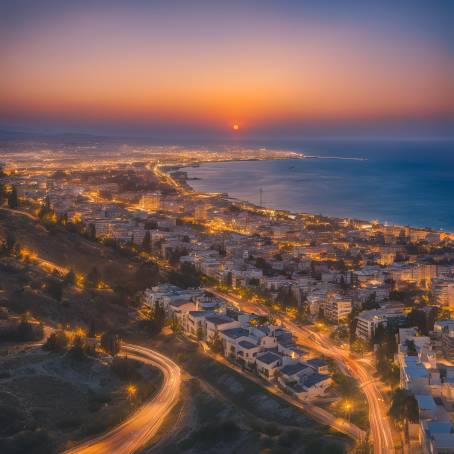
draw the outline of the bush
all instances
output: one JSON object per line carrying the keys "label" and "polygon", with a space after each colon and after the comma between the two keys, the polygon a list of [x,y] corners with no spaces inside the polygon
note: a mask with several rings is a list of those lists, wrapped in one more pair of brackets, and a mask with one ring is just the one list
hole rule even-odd
{"label": "bush", "polygon": [[42,326],[34,326],[25,320],[24,320],[17,325],[1,331],[0,334],[0,342],[26,342],[38,340],[42,339],[43,331]]}
{"label": "bush", "polygon": [[128,381],[135,382],[139,381],[142,377],[140,371],[138,370],[140,366],[136,361],[126,358],[122,358],[116,357],[112,362],[111,368],[113,373],[119,378],[124,381]]}
{"label": "bush", "polygon": [[0,404],[0,435],[7,436],[13,435],[19,431],[24,428],[25,423],[26,419],[26,415],[16,406],[4,404]]}
{"label": "bush", "polygon": [[8,438],[0,442],[0,451],[3,454],[52,454],[56,452],[54,445],[47,431],[40,429],[35,431],[21,431],[13,437]]}
{"label": "bush", "polygon": [[121,347],[121,342],[119,336],[113,333],[106,332],[108,333],[103,334],[101,338],[101,344],[102,348],[112,356],[116,356],[119,352]]}
{"label": "bush", "polygon": [[65,333],[61,331],[59,331],[50,334],[43,346],[43,350],[54,352],[61,352],[65,351],[68,345],[68,339]]}
{"label": "bush", "polygon": [[276,436],[280,434],[281,432],[281,431],[277,425],[271,423],[266,425],[263,428],[263,432],[268,435],[271,436]]}
{"label": "bush", "polygon": [[84,339],[80,336],[75,336],[70,349],[68,353],[69,353],[70,357],[78,361],[81,361],[87,358],[85,353],[86,347]]}

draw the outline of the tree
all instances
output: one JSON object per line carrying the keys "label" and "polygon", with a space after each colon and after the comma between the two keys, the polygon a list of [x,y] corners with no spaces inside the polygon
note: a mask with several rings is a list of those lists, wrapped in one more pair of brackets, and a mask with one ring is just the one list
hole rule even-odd
{"label": "tree", "polygon": [[13,185],[11,190],[8,196],[8,207],[11,209],[16,209],[18,206],[18,196],[16,187]]}
{"label": "tree", "polygon": [[208,343],[213,352],[220,354],[224,354],[224,345],[220,336],[219,335],[218,331],[215,331],[215,332]]}
{"label": "tree", "polygon": [[364,340],[357,338],[351,345],[351,349],[352,351],[361,355],[365,355],[363,354],[368,351],[368,345]]}
{"label": "tree", "polygon": [[151,238],[149,230],[147,230],[143,239],[142,244],[142,249],[146,252],[150,252],[151,250]]}
{"label": "tree", "polygon": [[[6,199],[6,192],[4,184],[0,182],[0,206],[3,205],[3,204]],[[1,168],[0,171],[1,173]]]}
{"label": "tree", "polygon": [[83,337],[79,335],[76,335],[73,340],[70,351],[69,352],[71,356],[75,359],[80,361],[81,360],[85,359],[85,343]]}
{"label": "tree", "polygon": [[38,214],[39,218],[42,219],[46,217],[53,212],[51,207],[50,200],[49,196],[46,196],[43,204],[42,205]]}
{"label": "tree", "polygon": [[2,249],[8,254],[12,254],[16,248],[15,249],[16,243],[16,237],[13,232],[9,231],[7,231],[5,240],[4,241],[2,245]]}
{"label": "tree", "polygon": [[42,429],[38,429],[34,431],[30,430],[22,430],[11,437],[5,438],[1,441],[0,448],[2,453],[16,454],[20,453],[41,454],[53,454],[57,452],[52,439],[47,431]]}
{"label": "tree", "polygon": [[403,422],[407,420],[413,422],[418,422],[419,418],[418,404],[414,396],[404,389],[398,388],[393,393],[391,406],[388,413],[396,422]]}
{"label": "tree", "polygon": [[88,274],[86,280],[88,286],[92,288],[96,288],[99,284],[101,281],[101,277],[99,272],[96,266],[94,266],[90,272]]}
{"label": "tree", "polygon": [[376,292],[372,292],[374,293],[371,293],[363,305],[363,309],[366,310],[375,309],[380,307],[378,303],[376,301]]}
{"label": "tree", "polygon": [[181,331],[181,326],[178,321],[174,314],[170,321],[170,327],[174,333],[177,333]]}
{"label": "tree", "polygon": [[152,318],[154,319],[157,324],[158,327],[160,332],[164,326],[165,322],[165,310],[162,304],[158,301],[156,301],[155,304],[152,314]]}
{"label": "tree", "polygon": [[423,310],[413,309],[408,315],[408,320],[409,326],[417,326],[421,333],[426,336],[430,334],[428,333],[433,330],[436,316],[436,312],[432,310],[428,312]]}
{"label": "tree", "polygon": [[101,344],[102,348],[112,356],[114,357],[119,353],[121,346],[121,341],[119,337],[119,336],[113,333],[107,332],[102,335],[101,340]]}
{"label": "tree", "polygon": [[88,239],[92,240],[96,240],[96,229],[95,224],[91,223],[90,223],[87,228],[87,230],[86,234],[88,238]]}
{"label": "tree", "polygon": [[63,294],[63,284],[60,279],[59,279],[51,277],[47,280],[46,285],[46,292],[53,298],[58,301],[61,301]]}
{"label": "tree", "polygon": [[67,347],[68,341],[67,337],[63,331],[58,331],[50,334],[42,348],[47,351],[56,352],[60,352],[64,351]]}
{"label": "tree", "polygon": [[200,272],[196,270],[193,264],[187,263],[182,263],[179,271],[172,270],[169,274],[169,281],[170,283],[183,288],[194,288],[199,287],[202,283],[202,276]]}
{"label": "tree", "polygon": [[96,336],[97,328],[96,322],[93,318],[90,322],[89,327],[88,334],[86,335],[90,338],[94,338]]}
{"label": "tree", "polygon": [[70,270],[66,275],[63,280],[63,282],[64,284],[69,286],[71,285],[75,285],[76,281],[76,275],[72,269],[70,269]]}
{"label": "tree", "polygon": [[416,347],[414,340],[410,339],[407,339],[405,343],[406,343],[407,349],[407,354],[410,356],[417,356],[417,352]]}

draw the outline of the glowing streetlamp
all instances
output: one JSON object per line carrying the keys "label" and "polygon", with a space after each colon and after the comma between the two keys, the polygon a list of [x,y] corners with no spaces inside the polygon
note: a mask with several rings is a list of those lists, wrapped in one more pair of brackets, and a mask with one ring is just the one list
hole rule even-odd
{"label": "glowing streetlamp", "polygon": [[347,414],[348,420],[350,423],[350,415],[352,407],[352,404],[348,401],[346,401],[344,405],[344,408]]}
{"label": "glowing streetlamp", "polygon": [[128,396],[129,400],[132,400],[136,396],[137,392],[137,388],[135,385],[129,384],[126,389]]}

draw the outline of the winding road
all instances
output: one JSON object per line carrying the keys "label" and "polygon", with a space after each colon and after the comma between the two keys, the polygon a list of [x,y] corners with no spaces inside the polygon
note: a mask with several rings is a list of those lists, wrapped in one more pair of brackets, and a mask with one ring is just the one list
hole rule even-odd
{"label": "winding road", "polygon": [[64,452],[64,454],[131,454],[151,441],[159,429],[165,418],[177,402],[179,397],[181,379],[179,367],[171,360],[157,352],[145,347],[125,343],[123,350],[131,358],[136,359],[159,368],[163,375],[163,383],[160,391],[153,399],[142,406],[132,415],[117,427],[110,431]]}
{"label": "winding road", "polygon": [[[358,381],[369,405],[369,419],[375,454],[391,454],[395,452],[395,448],[392,430],[387,414],[387,410],[382,394],[378,388],[376,383],[371,378],[371,372],[361,363],[357,359],[350,357],[349,353],[333,344],[331,340],[327,337],[322,338],[319,334],[298,325],[293,322],[287,317],[281,316],[279,318],[284,326],[292,332],[300,344],[305,345],[322,354],[335,360],[338,364]],[[240,309],[262,315],[268,315],[268,311],[260,304],[245,300],[217,290],[209,287],[208,291],[224,299]]]}

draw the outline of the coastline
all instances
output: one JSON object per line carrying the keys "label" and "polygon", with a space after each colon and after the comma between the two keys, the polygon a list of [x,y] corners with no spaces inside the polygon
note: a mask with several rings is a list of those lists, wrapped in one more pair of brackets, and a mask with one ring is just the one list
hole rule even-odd
{"label": "coastline", "polygon": [[[232,196],[227,192],[222,192],[198,191],[188,182],[193,181],[199,181],[203,178],[195,177],[189,177],[181,181],[175,182],[177,186],[188,192],[202,194],[227,198],[233,203],[241,205],[241,208],[248,210],[261,211],[265,214],[273,213],[277,216],[282,217],[286,217],[293,220],[299,217],[303,217],[320,216],[338,222],[348,220],[360,223],[373,225],[376,221],[372,219],[367,219],[359,217],[343,217],[328,215],[318,212],[295,211],[277,208],[268,208],[251,202],[247,200]],[[190,164],[173,165],[169,164],[162,164],[161,168],[163,172],[171,178],[171,172],[183,170],[189,168],[195,168],[199,167],[203,164],[234,163],[257,161],[286,161],[303,159],[340,160],[367,161],[367,158],[331,157],[323,157],[302,155],[304,157],[280,157],[263,159],[259,158],[241,159],[225,159],[213,161],[206,160],[200,160]],[[450,236],[454,236],[454,230],[450,230],[431,227],[420,227],[409,224],[382,222],[378,222],[379,225],[396,228],[408,228],[413,231],[422,231],[446,235]]]}

